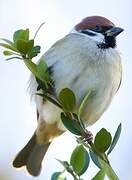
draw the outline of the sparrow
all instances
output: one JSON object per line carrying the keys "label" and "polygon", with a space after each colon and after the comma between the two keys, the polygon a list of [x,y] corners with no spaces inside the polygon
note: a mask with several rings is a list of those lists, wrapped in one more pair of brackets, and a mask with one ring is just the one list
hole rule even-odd
{"label": "sparrow", "polygon": [[[115,26],[113,22],[104,17],[98,16],[90,16],[85,18],[73,28],[71,32],[63,38],[56,42],[42,57],[46,62],[50,73],[50,76],[54,83],[54,86],[51,90],[57,97],[60,91],[64,88],[69,88],[75,93],[77,101],[77,109],[83,98],[88,92],[89,90],[94,89],[95,93],[89,98],[81,117],[87,127],[88,126],[94,124],[101,116],[106,110],[110,104],[114,96],[118,90],[120,86],[122,77],[122,69],[120,53],[118,51],[116,47],[116,38],[124,29]],[[62,110],[47,100],[44,100],[42,96],[35,95],[37,91],[41,93],[41,89],[38,90],[38,84],[34,76],[31,74],[30,83],[30,88],[31,96],[33,96],[36,104],[37,114],[37,128],[34,133],[30,140],[22,150],[18,153],[13,162],[13,166],[17,168],[25,166],[30,174],[37,177],[40,173],[42,165],[41,164],[44,157],[47,151],[49,146],[55,137],[59,136],[66,130],[61,120],[60,115]]]}

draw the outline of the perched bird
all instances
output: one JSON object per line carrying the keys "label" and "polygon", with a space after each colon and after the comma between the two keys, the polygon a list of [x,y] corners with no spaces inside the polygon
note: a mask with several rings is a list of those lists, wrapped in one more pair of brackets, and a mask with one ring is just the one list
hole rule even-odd
{"label": "perched bird", "polygon": [[[50,71],[50,75],[54,83],[54,87],[52,90],[56,96],[57,96],[62,89],[67,87],[71,89],[75,93],[77,100],[77,105],[78,107],[83,98],[87,93],[90,89],[94,89],[95,93],[88,101],[83,113],[82,114],[82,118],[87,126],[91,125],[97,121],[104,112],[105,112],[119,88],[121,83],[122,73],[121,58],[119,53],[116,47],[116,36],[121,33],[123,29],[115,26],[112,22],[104,17],[98,16],[90,16],[83,19],[80,23],[76,25],[70,33],[60,40],[55,43],[42,57],[46,62]],[[25,147],[20,151],[13,162],[13,166],[18,168],[26,165],[27,170],[31,175],[35,176],[39,175],[41,168],[41,164],[44,156],[49,146],[53,139],[61,134],[66,131],[61,121],[60,116],[61,110],[49,101],[45,101],[42,97],[36,95],[35,100],[37,111],[37,119],[38,125],[36,130],[32,137]],[[30,80],[30,85],[31,95],[34,95],[37,91],[38,83],[37,85],[36,79],[32,76]]]}

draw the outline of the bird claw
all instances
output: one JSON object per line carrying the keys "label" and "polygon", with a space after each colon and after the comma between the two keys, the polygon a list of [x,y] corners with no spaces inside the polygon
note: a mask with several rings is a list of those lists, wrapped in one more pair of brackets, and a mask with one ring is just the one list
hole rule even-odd
{"label": "bird claw", "polygon": [[86,131],[85,137],[85,141],[89,144],[93,141],[93,135],[90,131]]}

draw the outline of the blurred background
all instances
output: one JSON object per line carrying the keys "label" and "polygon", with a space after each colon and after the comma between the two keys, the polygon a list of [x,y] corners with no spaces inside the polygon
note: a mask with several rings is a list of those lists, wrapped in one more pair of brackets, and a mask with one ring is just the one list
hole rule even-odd
{"label": "blurred background", "polygon": [[[42,49],[41,54],[45,52],[55,41],[63,37],[71,30],[73,26],[86,16],[97,15],[105,16],[112,21],[118,26],[122,27],[126,30],[118,37],[118,47],[122,53],[123,75],[122,85],[110,107],[96,124],[88,128],[95,134],[103,127],[107,128],[113,135],[115,131],[121,121],[123,128],[120,140],[117,146],[111,155],[110,159],[113,167],[115,169],[121,180],[132,180],[131,154],[132,150],[132,119],[131,121],[132,113],[132,75],[131,46],[132,38],[131,31],[132,27],[131,14],[131,7],[132,5],[130,0],[113,0],[109,1],[103,0],[98,1],[96,0],[39,0],[0,0],[0,38],[4,38],[11,39],[13,32],[22,28],[29,28],[32,32],[32,37],[39,26],[42,22],[46,22],[44,26],[40,31],[36,39],[36,44],[41,45]],[[0,93],[0,168],[0,180],[34,180],[35,178],[28,175],[24,168],[19,170],[14,169],[11,164],[13,159],[16,154],[27,142],[32,135],[36,127],[36,116],[35,105],[30,102],[30,97],[27,91],[27,84],[29,76],[29,72],[22,62],[15,60],[7,62],[3,60],[6,58],[2,55],[2,51],[0,48],[0,80],[1,84]],[[50,180],[51,175],[53,172],[62,170],[64,168],[54,159],[57,158],[64,160],[68,160],[71,153],[76,144],[75,138],[69,133],[65,133],[54,141],[50,147],[43,163],[43,168],[40,176],[35,179],[40,180]],[[97,171],[96,167],[91,162],[91,167],[83,177],[86,180],[90,180]],[[68,180],[72,179],[69,175]]]}

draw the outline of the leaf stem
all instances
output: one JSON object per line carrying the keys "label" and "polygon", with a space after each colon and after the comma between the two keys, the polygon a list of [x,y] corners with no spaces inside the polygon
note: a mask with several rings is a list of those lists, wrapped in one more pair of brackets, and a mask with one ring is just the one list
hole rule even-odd
{"label": "leaf stem", "polygon": [[73,176],[74,180],[79,180],[81,179],[77,176],[79,175],[76,175],[74,171],[72,171],[69,169],[67,169],[67,173],[68,172]]}

